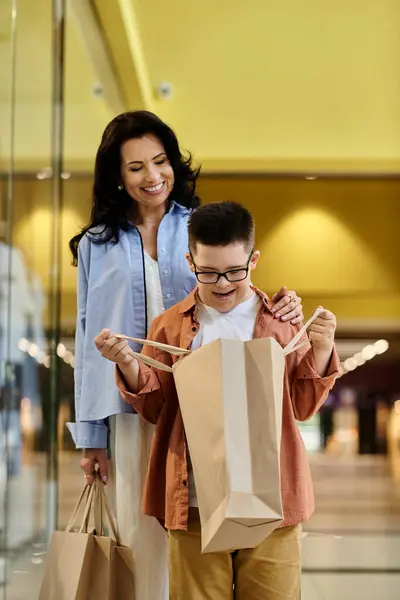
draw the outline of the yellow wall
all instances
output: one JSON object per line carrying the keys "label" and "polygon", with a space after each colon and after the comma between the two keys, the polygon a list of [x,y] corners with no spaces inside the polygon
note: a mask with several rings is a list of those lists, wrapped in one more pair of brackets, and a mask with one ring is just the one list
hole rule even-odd
{"label": "yellow wall", "polygon": [[263,178],[205,179],[200,186],[200,192],[205,201],[229,199],[244,202],[255,215],[257,227],[257,244],[262,253],[262,259],[254,281],[269,292],[276,290],[283,284],[294,287],[305,300],[306,309],[310,311],[314,305],[320,303],[328,305],[342,318],[400,317],[400,252],[398,240],[400,213],[400,181],[314,180],[297,179],[287,180],[270,180]]}
{"label": "yellow wall", "polygon": [[[303,298],[307,315],[320,302],[335,311],[340,319],[400,318],[400,251],[398,241],[398,226],[400,219],[400,181],[290,180],[271,180],[263,178],[212,178],[202,177],[198,190],[205,202],[229,199],[244,202],[255,215],[257,226],[257,245],[263,254],[254,279],[256,284],[271,293],[285,284],[295,289]],[[49,181],[17,181],[14,226],[14,243],[22,249],[30,268],[39,274],[47,290],[49,281],[51,208]],[[62,270],[63,300],[63,316],[65,324],[73,325],[75,311],[76,271],[71,265],[68,240],[88,219],[90,210],[91,177],[67,180],[64,187],[64,212],[62,234],[63,263]]]}

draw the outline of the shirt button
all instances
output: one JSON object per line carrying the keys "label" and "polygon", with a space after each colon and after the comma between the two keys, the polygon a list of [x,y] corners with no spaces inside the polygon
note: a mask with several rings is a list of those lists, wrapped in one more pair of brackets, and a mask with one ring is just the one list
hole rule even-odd
{"label": "shirt button", "polygon": [[169,294],[168,292],[166,295],[166,298],[170,298],[171,296],[170,292]]}
{"label": "shirt button", "polygon": [[161,252],[163,253],[167,250],[165,248],[161,248]]}
{"label": "shirt button", "polygon": [[163,272],[165,275],[169,273],[168,269],[164,269]]}

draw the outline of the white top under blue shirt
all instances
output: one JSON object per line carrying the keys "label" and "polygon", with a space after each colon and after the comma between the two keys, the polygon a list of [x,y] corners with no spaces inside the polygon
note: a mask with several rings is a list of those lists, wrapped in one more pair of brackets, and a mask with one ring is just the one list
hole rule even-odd
{"label": "white top under blue shirt", "polygon": [[[147,317],[152,311],[147,301],[145,274],[145,256],[141,235],[135,226],[128,231],[121,231],[118,243],[95,244],[96,235],[88,234],[81,239],[78,251],[78,309],[75,348],[75,395],[76,423],[67,423],[77,448],[108,448],[108,429],[106,420],[110,415],[135,411],[123,401],[116,386],[114,373],[115,365],[102,357],[95,347],[94,339],[103,328],[139,338],[145,338],[150,324]],[[166,310],[185,298],[195,287],[196,281],[187,263],[185,256],[188,250],[188,240],[187,225],[191,211],[172,201],[170,209],[161,222],[157,238],[158,267],[162,291],[162,302]],[[139,346],[134,350],[141,351]]]}

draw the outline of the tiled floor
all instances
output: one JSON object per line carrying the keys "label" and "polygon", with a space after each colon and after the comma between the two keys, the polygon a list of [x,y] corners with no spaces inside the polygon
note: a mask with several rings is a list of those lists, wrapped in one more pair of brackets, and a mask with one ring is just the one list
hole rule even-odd
{"label": "tiled floor", "polygon": [[303,581],[302,600],[398,600],[400,595],[400,575],[394,574],[317,574],[313,575],[303,574]]}
{"label": "tiled floor", "polygon": [[[303,543],[304,567],[302,600],[398,600],[400,596],[400,489],[391,482],[384,458],[360,457],[344,459],[315,455],[311,457],[316,494],[316,513],[304,529],[305,533]],[[44,466],[39,459],[35,463],[25,466],[21,479],[14,481],[10,509],[12,528],[10,535],[18,547],[24,539],[28,540],[44,522]],[[34,545],[31,540],[23,550],[16,551],[8,570],[8,585],[0,589],[0,600],[35,600],[38,592],[43,564],[45,543],[38,541]],[[65,526],[82,484],[82,479],[78,469],[78,457],[73,454],[64,454],[61,461],[60,474],[60,526]],[[0,561],[0,581],[2,576],[2,566]]]}
{"label": "tiled floor", "polygon": [[304,529],[310,534],[305,537],[303,545],[303,600],[398,600],[400,596],[400,488],[391,483],[385,458],[360,457],[342,459],[316,455],[311,457],[316,496],[316,512]]}

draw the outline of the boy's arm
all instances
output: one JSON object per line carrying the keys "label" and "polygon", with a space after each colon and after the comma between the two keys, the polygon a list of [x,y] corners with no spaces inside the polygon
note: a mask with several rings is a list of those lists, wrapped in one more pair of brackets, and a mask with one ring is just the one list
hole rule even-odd
{"label": "boy's arm", "polygon": [[334,337],[336,326],[336,320],[333,314],[325,309],[310,327],[308,338],[313,346],[308,350],[306,345],[287,357],[287,367],[289,371],[289,380],[291,384],[291,400],[296,420],[303,421],[308,420],[318,411],[326,399],[335,382],[338,372],[340,362],[334,344]]}
{"label": "boy's arm", "polygon": [[[103,330],[95,339],[95,343],[102,356],[116,363],[116,382],[122,397],[129,404],[146,420],[154,424],[157,422],[164,401],[161,384],[157,370],[147,366],[136,359],[128,343],[115,337],[109,330]],[[144,346],[143,353],[154,358],[154,349],[148,346]],[[151,329],[148,336],[151,340]]]}

